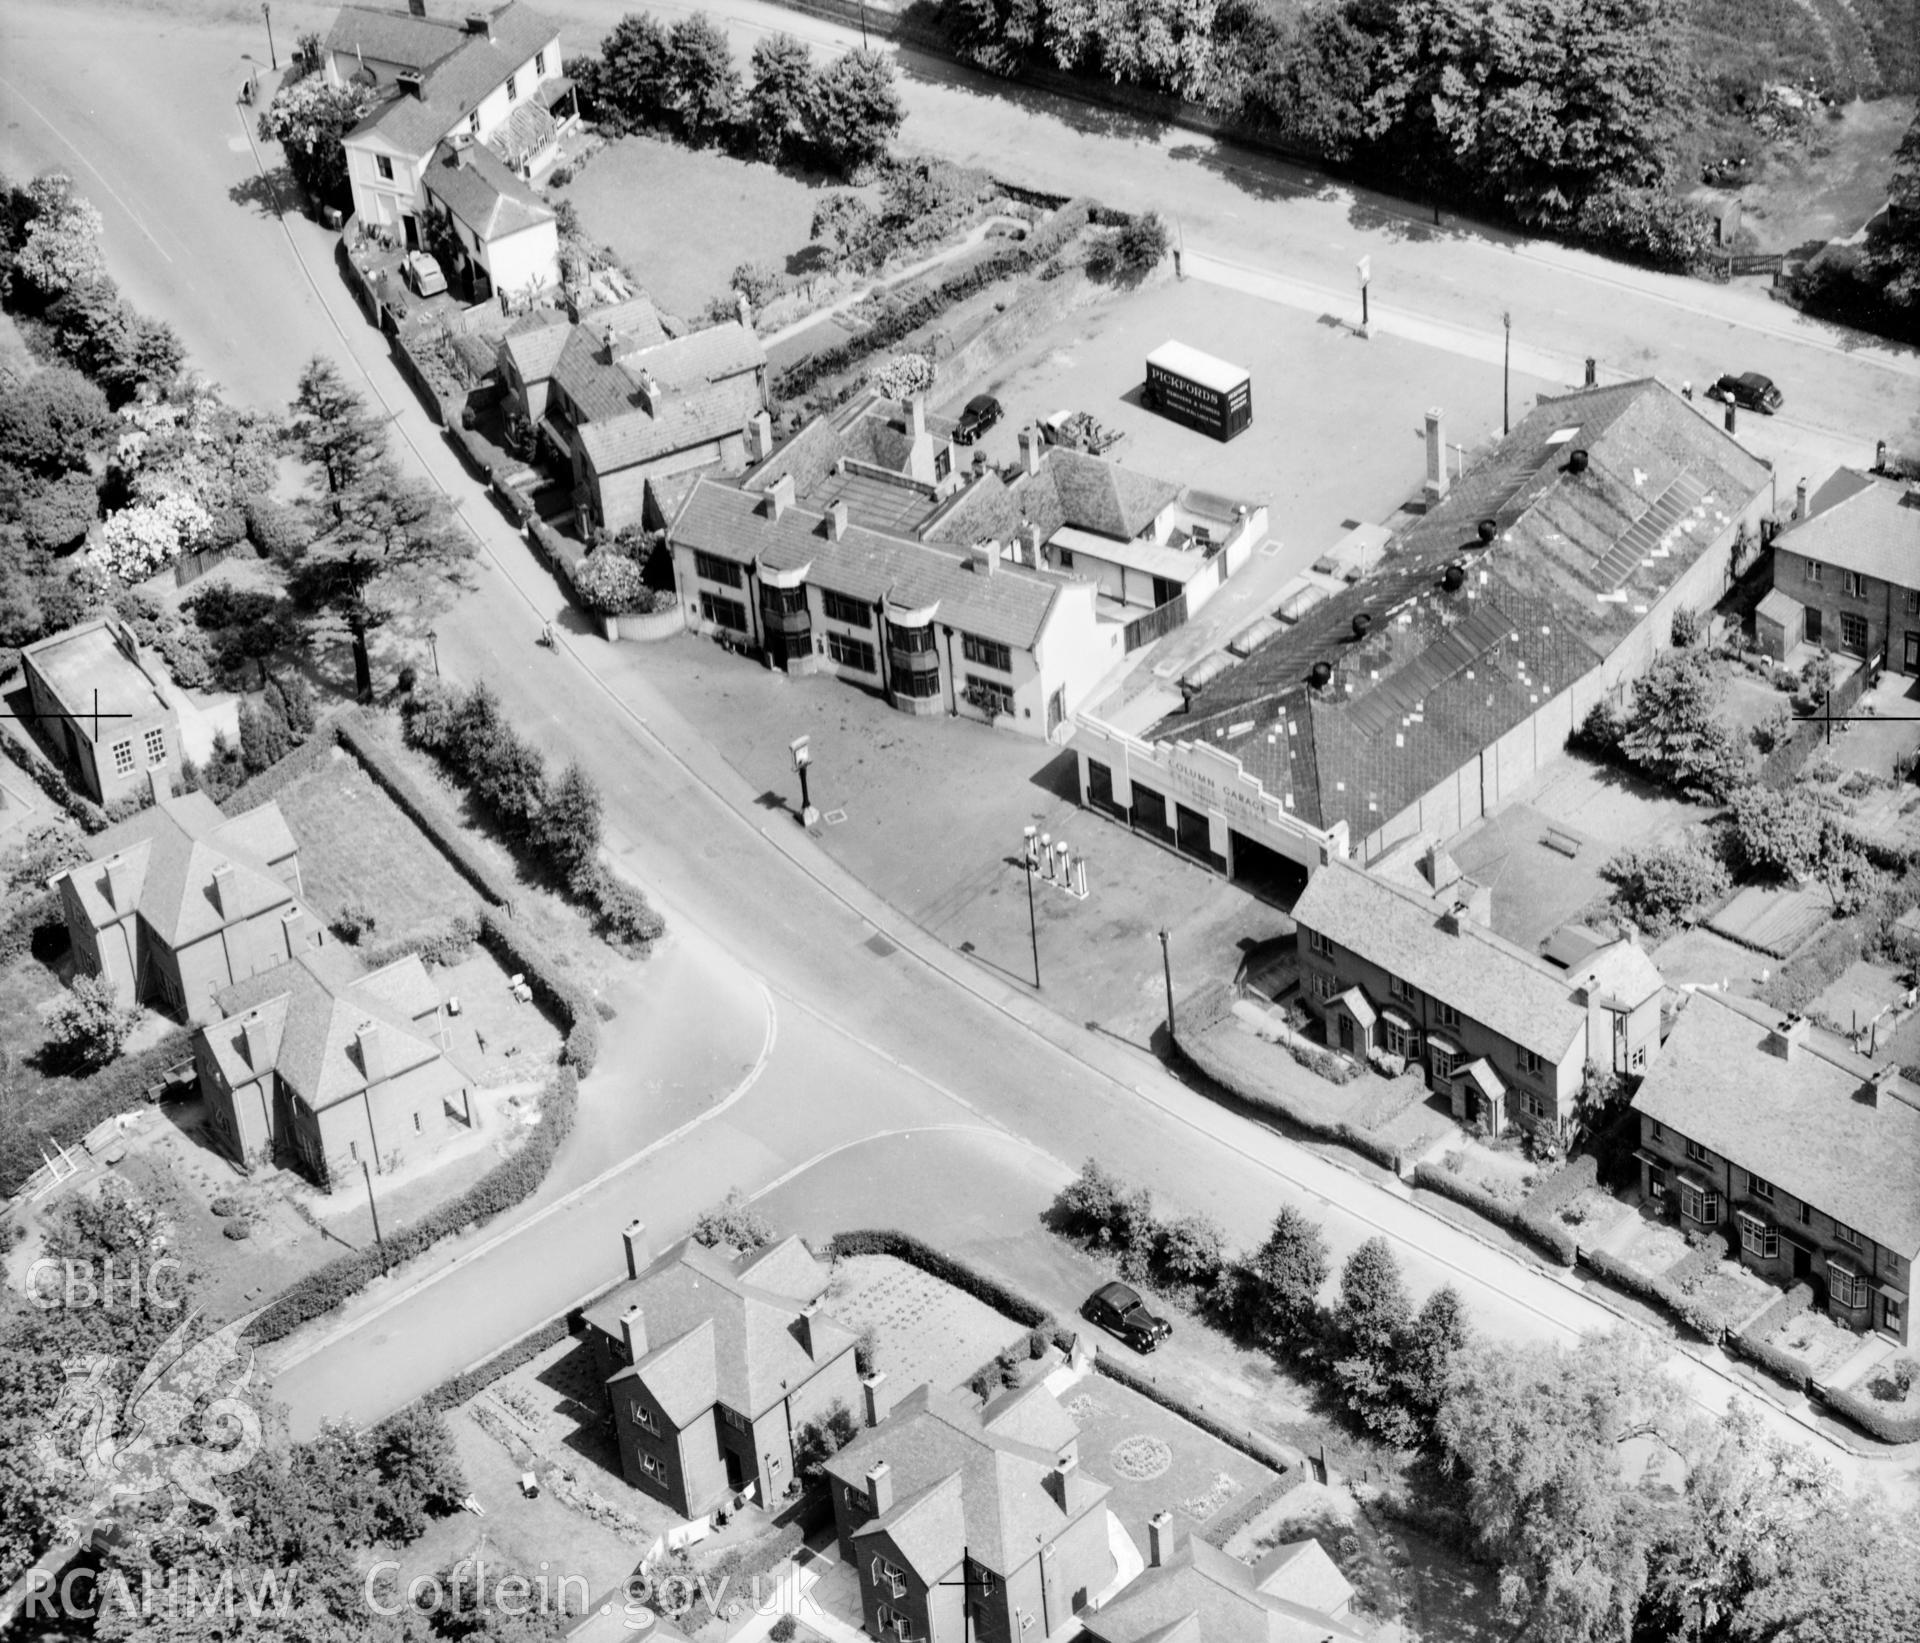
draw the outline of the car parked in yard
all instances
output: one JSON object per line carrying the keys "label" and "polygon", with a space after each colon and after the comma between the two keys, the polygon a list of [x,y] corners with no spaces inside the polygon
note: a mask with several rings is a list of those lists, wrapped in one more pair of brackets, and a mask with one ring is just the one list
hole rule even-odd
{"label": "car parked in yard", "polygon": [[981,394],[975,396],[966,403],[958,420],[955,438],[961,445],[971,445],[1002,419],[1004,412],[1000,402],[993,395]]}
{"label": "car parked in yard", "polygon": [[1082,1310],[1087,1320],[1111,1333],[1138,1352],[1149,1353],[1172,1335],[1172,1323],[1148,1310],[1137,1290],[1117,1281],[1102,1286],[1089,1297]]}
{"label": "car parked in yard", "polygon": [[448,288],[445,274],[436,258],[425,252],[413,252],[406,257],[405,270],[407,282],[421,298],[447,292]]}
{"label": "car parked in yard", "polygon": [[1770,378],[1760,373],[1749,372],[1740,374],[1723,374],[1707,391],[1708,397],[1770,415],[1777,411],[1783,403],[1783,395]]}

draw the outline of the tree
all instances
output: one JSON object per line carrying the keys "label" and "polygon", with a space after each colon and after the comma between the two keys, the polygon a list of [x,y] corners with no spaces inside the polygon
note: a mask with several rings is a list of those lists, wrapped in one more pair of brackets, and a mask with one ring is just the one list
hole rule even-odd
{"label": "tree", "polygon": [[1444,1284],[1431,1293],[1403,1335],[1394,1375],[1405,1403],[1425,1438],[1431,1438],[1433,1423],[1444,1398],[1454,1357],[1470,1342],[1471,1331],[1461,1296],[1451,1284]]}
{"label": "tree", "polygon": [[778,32],[755,43],[750,56],[751,85],[746,98],[746,118],[759,157],[770,162],[798,158],[810,142],[818,120],[818,76],[807,44],[787,32]]}
{"label": "tree", "polygon": [[69,991],[49,1016],[45,1053],[50,1063],[59,1070],[82,1074],[98,1070],[118,1058],[138,1014],[120,1004],[111,983],[83,973],[75,978]]}
{"label": "tree", "polygon": [[413,1403],[377,1425],[371,1434],[376,1463],[389,1497],[384,1511],[397,1537],[409,1541],[425,1530],[428,1515],[446,1515],[458,1509],[470,1491],[445,1417]]}
{"label": "tree", "polygon": [[664,123],[671,115],[671,89],[675,73],[666,29],[649,13],[625,15],[602,43],[599,74],[599,95],[593,99],[597,116],[604,121],[610,116],[623,128]]}
{"label": "tree", "polygon": [[1802,787],[1776,791],[1758,783],[1749,783],[1731,795],[1732,839],[1744,869],[1768,877],[1805,879],[1813,876],[1821,861],[1826,814]]}
{"label": "tree", "polygon": [[367,409],[364,397],[345,383],[333,362],[317,354],[303,369],[290,410],[289,432],[301,457],[323,471],[329,494],[340,494],[375,468],[387,452],[388,440],[383,422]]}
{"label": "tree", "polygon": [[111,279],[101,276],[72,285],[48,311],[47,319],[55,328],[55,344],[65,358],[100,384],[116,406],[132,399],[143,384],[164,392],[178,376],[184,362],[184,348],[174,330],[163,321],[140,315],[122,298]]}
{"label": "tree", "polygon": [[1209,1215],[1195,1213],[1171,1221],[1159,1229],[1157,1259],[1161,1269],[1173,1280],[1209,1291],[1219,1279],[1225,1260],[1225,1235],[1219,1224]]}
{"label": "tree", "polygon": [[21,497],[19,522],[29,545],[50,553],[62,553],[78,544],[100,516],[99,493],[90,475],[83,470],[75,470],[38,484]]}
{"label": "tree", "polygon": [[576,887],[597,863],[602,834],[602,799],[597,785],[577,760],[570,761],[550,789],[536,829],[536,842],[539,852],[565,884]]}
{"label": "tree", "polygon": [[748,1203],[740,1188],[730,1188],[721,1203],[702,1212],[693,1223],[692,1235],[696,1242],[709,1247],[722,1243],[744,1251],[758,1250],[773,1242],[774,1233],[770,1224],[759,1210]]}
{"label": "tree", "polygon": [[1636,681],[1621,740],[1622,753],[1637,766],[1664,781],[1716,801],[1725,799],[1746,778],[1747,754],[1729,725],[1717,712],[1722,688],[1711,657],[1700,650],[1666,652]]}
{"label": "tree", "polygon": [[259,118],[257,131],[262,140],[280,143],[293,177],[302,189],[319,201],[345,204],[352,195],[342,138],[372,110],[376,96],[374,88],[356,82],[337,87],[324,75],[312,75],[283,83]]}
{"label": "tree", "polygon": [[1727,893],[1731,881],[1719,860],[1692,846],[1683,844],[1663,847],[1633,847],[1615,854],[1600,867],[1601,876],[1616,886],[1614,899],[1620,910],[1651,937],[1660,938],[1677,925],[1691,923]]}
{"label": "tree", "polygon": [[991,73],[1011,76],[1037,55],[1047,32],[1048,0],[952,0],[947,13],[961,57]]}
{"label": "tree", "polygon": [[846,1403],[837,1399],[822,1414],[801,1424],[795,1433],[794,1452],[795,1472],[805,1488],[812,1490],[821,1486],[825,1479],[823,1464],[858,1435],[860,1426]]}
{"label": "tree", "polygon": [[32,297],[43,305],[57,299],[75,285],[104,276],[105,266],[99,243],[104,224],[97,210],[83,197],[74,193],[71,179],[61,173],[49,173],[34,179],[21,194],[20,205],[26,224],[24,239],[13,257],[13,274],[24,282]]}
{"label": "tree", "polygon": [[849,177],[885,156],[904,121],[904,108],[896,86],[892,59],[877,50],[855,48],[834,61],[819,77],[813,144],[825,166]]}
{"label": "tree", "polygon": [[1340,1292],[1332,1317],[1336,1356],[1333,1373],[1351,1411],[1377,1436],[1400,1447],[1410,1443],[1415,1435],[1414,1421],[1402,1402],[1396,1374],[1402,1340],[1412,1323],[1413,1311],[1393,1248],[1382,1236],[1368,1239],[1351,1255],[1342,1270]]}
{"label": "tree", "polygon": [[1282,1206],[1264,1243],[1246,1263],[1250,1282],[1247,1300],[1253,1332],[1273,1347],[1295,1348],[1301,1335],[1314,1332],[1318,1314],[1318,1298],[1331,1270],[1330,1256],[1320,1227],[1292,1204]]}
{"label": "tree", "polygon": [[87,470],[91,458],[103,444],[114,422],[106,399],[98,387],[69,367],[55,366],[37,372],[0,391],[0,461],[51,480],[67,473]]}
{"label": "tree", "polygon": [[1897,1519],[1876,1503],[1854,1500],[1831,1510],[1808,1532],[1797,1536],[1780,1572],[1741,1604],[1730,1633],[1737,1643],[1905,1643],[1920,1635],[1920,1524],[1911,1513]]}
{"label": "tree", "polygon": [[1379,48],[1377,37],[1355,23],[1348,7],[1316,6],[1292,20],[1274,47],[1254,50],[1245,100],[1248,113],[1290,142],[1337,162],[1350,158],[1367,136],[1366,106]]}
{"label": "tree", "polygon": [[474,545],[455,524],[442,496],[424,483],[404,477],[384,459],[331,499],[337,522],[305,548],[290,570],[289,593],[312,619],[336,622],[351,639],[358,693],[363,701],[372,698],[370,638],[374,633],[398,619],[419,620],[442,608],[449,588],[462,584]]}
{"label": "tree", "polygon": [[1622,1469],[1620,1448],[1637,1437],[1675,1448],[1683,1426],[1683,1393],[1660,1368],[1649,1341],[1635,1331],[1589,1337],[1576,1347],[1477,1342],[1457,1353],[1434,1428],[1443,1465],[1462,1485],[1466,1523],[1476,1548],[1499,1564],[1502,1608],[1536,1643],[1586,1643],[1626,1636],[1647,1584],[1652,1504]]}
{"label": "tree", "polygon": [[704,12],[695,12],[673,23],[666,40],[671,103],[675,122],[686,141],[700,146],[723,135],[735,123],[742,97],[741,81],[725,31]]}
{"label": "tree", "polygon": [[860,196],[849,193],[836,193],[828,196],[816,210],[810,229],[811,239],[830,243],[837,258],[851,258],[871,244],[880,229],[880,218]]}
{"label": "tree", "polygon": [[1920,306],[1920,113],[1915,116],[1894,152],[1894,166],[1889,184],[1889,206],[1885,227],[1877,246],[1876,269],[1885,278],[1884,295],[1888,301],[1904,307]]}
{"label": "tree", "polygon": [[291,732],[276,704],[263,699],[259,705],[243,700],[238,713],[239,749],[242,763],[249,774],[257,774],[271,767],[289,752],[293,744]]}
{"label": "tree", "polygon": [[1150,211],[1135,216],[1115,233],[1113,244],[1115,261],[1124,272],[1143,273],[1158,265],[1167,255],[1170,239],[1165,222],[1157,212]]}

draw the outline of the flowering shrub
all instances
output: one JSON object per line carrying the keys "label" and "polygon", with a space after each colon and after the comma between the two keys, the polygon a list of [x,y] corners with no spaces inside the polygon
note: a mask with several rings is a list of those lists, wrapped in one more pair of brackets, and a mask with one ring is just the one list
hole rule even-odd
{"label": "flowering shrub", "polygon": [[642,568],[637,561],[618,552],[602,548],[589,553],[579,564],[574,574],[574,586],[583,603],[596,614],[620,614],[645,608],[649,601]]}
{"label": "flowering shrub", "polygon": [[105,523],[98,543],[88,555],[98,568],[125,583],[138,583],[173,562],[182,552],[195,550],[211,538],[212,520],[206,509],[188,497],[173,494],[115,512]]}

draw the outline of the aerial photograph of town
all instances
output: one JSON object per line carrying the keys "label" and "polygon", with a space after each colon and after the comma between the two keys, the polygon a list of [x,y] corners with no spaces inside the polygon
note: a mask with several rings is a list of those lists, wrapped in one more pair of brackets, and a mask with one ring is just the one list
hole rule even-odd
{"label": "aerial photograph of town", "polygon": [[1920,1643],[1920,311],[1920,0],[6,0],[0,7],[0,1643]]}

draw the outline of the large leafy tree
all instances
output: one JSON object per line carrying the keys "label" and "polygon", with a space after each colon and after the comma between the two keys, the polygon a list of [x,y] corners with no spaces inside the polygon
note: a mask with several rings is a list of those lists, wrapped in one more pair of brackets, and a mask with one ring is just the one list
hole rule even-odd
{"label": "large leafy tree", "polygon": [[1281,1208],[1265,1241],[1246,1261],[1248,1280],[1243,1299],[1253,1333],[1277,1349],[1296,1350],[1304,1338],[1317,1334],[1318,1296],[1332,1269],[1328,1249],[1319,1225],[1290,1203]]}
{"label": "large leafy tree", "polygon": [[667,31],[650,13],[637,13],[624,16],[602,43],[600,60],[589,78],[590,97],[597,118],[620,129],[664,123],[670,115],[670,89],[673,74]]}
{"label": "large leafy tree", "polygon": [[329,495],[339,496],[372,470],[387,454],[387,435],[383,423],[368,409],[364,397],[345,382],[334,364],[323,356],[314,356],[303,370],[290,409],[289,431],[302,458],[322,470]]}
{"label": "large leafy tree", "polygon": [[682,137],[697,146],[722,138],[736,121],[743,95],[741,78],[725,31],[705,12],[695,12],[675,22],[669,32],[667,47],[673,117]]}
{"label": "large leafy tree", "polygon": [[104,276],[105,266],[99,243],[104,224],[97,210],[83,197],[74,192],[71,180],[62,173],[47,173],[14,192],[9,215],[16,229],[10,273],[38,303],[52,303],[74,286]]}
{"label": "large leafy tree", "polygon": [[1879,244],[1878,260],[1886,278],[1884,293],[1888,300],[1903,306],[1920,307],[1920,115],[1916,115],[1895,151],[1887,220]]}
{"label": "large leafy tree", "polygon": [[746,118],[758,155],[769,162],[796,158],[811,140],[818,117],[818,76],[808,45],[790,33],[778,32],[755,43],[750,58],[751,82],[746,99]]}
{"label": "large leafy tree", "polygon": [[1392,1245],[1383,1237],[1373,1237],[1364,1242],[1347,1261],[1341,1273],[1340,1293],[1332,1318],[1336,1356],[1334,1375],[1351,1411],[1370,1430],[1392,1444],[1410,1444],[1417,1431],[1396,1379],[1401,1348],[1413,1318],[1413,1310]]}
{"label": "large leafy tree", "polygon": [[343,139],[374,107],[375,92],[364,84],[333,85],[325,75],[316,74],[283,84],[261,115],[257,126],[261,139],[281,144],[290,171],[304,191],[322,201],[345,205],[352,197]]}
{"label": "large leafy tree", "polygon": [[891,58],[878,51],[856,47],[835,60],[819,77],[814,142],[823,163],[846,176],[885,156],[905,117],[895,80]]}
{"label": "large leafy tree", "polygon": [[1711,658],[1701,650],[1687,650],[1664,653],[1635,683],[1633,701],[1625,720],[1620,746],[1624,755],[1640,768],[1662,780],[1714,800],[1725,799],[1747,776],[1748,752],[1719,711],[1722,685]]}
{"label": "large leafy tree", "polygon": [[1898,1519],[1877,1505],[1858,1502],[1827,1512],[1797,1537],[1780,1570],[1741,1604],[1725,1634],[1738,1643],[1907,1643],[1920,1634],[1920,1523],[1911,1513]]}
{"label": "large leafy tree", "polygon": [[51,479],[86,469],[114,424],[107,400],[99,388],[76,370],[56,366],[35,373],[0,391],[0,460],[22,471]]}
{"label": "large leafy tree", "polygon": [[1506,1342],[1473,1344],[1457,1354],[1435,1425],[1442,1461],[1462,1484],[1468,1528],[1477,1547],[1499,1565],[1502,1608],[1535,1643],[1593,1643],[1626,1635],[1648,1584],[1648,1547],[1655,1534],[1654,1507],[1623,1465],[1623,1447],[1634,1440],[1676,1448],[1684,1432],[1682,1393],[1658,1367],[1651,1345],[1635,1331],[1589,1338],[1573,1349]]}

